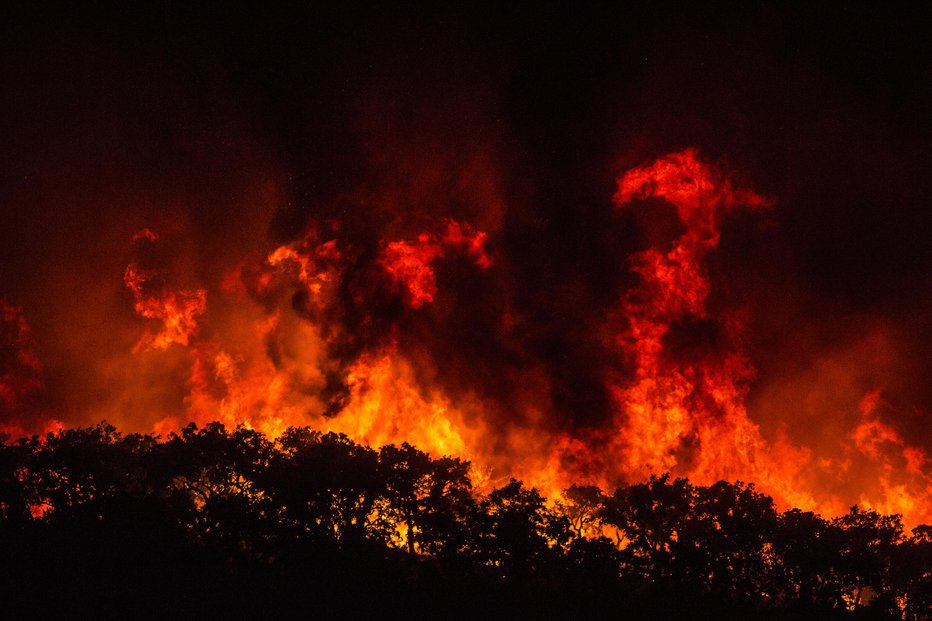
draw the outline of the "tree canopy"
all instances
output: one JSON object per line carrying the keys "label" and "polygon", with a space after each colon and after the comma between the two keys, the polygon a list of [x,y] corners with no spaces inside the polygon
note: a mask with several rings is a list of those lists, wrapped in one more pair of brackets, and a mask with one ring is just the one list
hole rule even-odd
{"label": "tree canopy", "polygon": [[257,616],[453,618],[774,619],[926,619],[932,603],[932,528],[923,525],[906,534],[899,517],[857,507],[831,520],[797,509],[781,512],[751,484],[721,481],[705,487],[665,474],[609,491],[575,484],[552,500],[514,478],[483,492],[473,489],[469,463],[451,456],[433,456],[407,444],[372,449],[341,435],[294,427],[274,441],[251,429],[191,425],[163,440],[150,435],[124,434],[104,424],[0,444],[0,578],[9,610],[19,607],[41,617],[93,613],[99,616]]}

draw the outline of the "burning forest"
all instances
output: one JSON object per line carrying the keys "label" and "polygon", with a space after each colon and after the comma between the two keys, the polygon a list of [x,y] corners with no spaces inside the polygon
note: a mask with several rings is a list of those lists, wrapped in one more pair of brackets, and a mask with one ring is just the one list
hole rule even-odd
{"label": "burning forest", "polygon": [[[528,319],[510,303],[505,271],[508,260],[493,234],[447,216],[412,223],[373,196],[346,208],[387,214],[385,228],[357,230],[335,218],[309,222],[299,238],[238,262],[209,282],[187,287],[173,280],[171,258],[160,257],[160,234],[145,227],[126,240],[132,258],[122,276],[140,335],[121,362],[128,375],[174,367],[177,392],[152,412],[102,411],[128,429],[167,435],[192,422],[245,426],[276,438],[291,426],[337,432],[371,446],[409,442],[433,454],[469,459],[478,477],[498,482],[514,476],[552,494],[578,482],[607,488],[668,472],[707,485],[721,479],[754,481],[781,504],[835,516],[852,504],[904,516],[908,523],[922,523],[932,508],[928,456],[878,415],[885,393],[879,386],[860,396],[856,421],[828,448],[793,443],[784,433],[767,439],[748,411],[747,400],[756,370],[746,351],[747,311],[734,301],[715,309],[708,263],[720,242],[721,224],[733,211],[771,211],[776,201],[739,187],[692,148],[622,172],[612,202],[616,211],[670,209],[677,231],[668,240],[629,254],[616,268],[631,275],[632,283],[595,321],[588,339],[604,363],[591,369],[604,401],[593,420],[574,425],[573,412],[563,411],[545,361],[535,358],[527,341]],[[4,319],[10,363],[3,382],[4,406],[12,414],[41,389],[41,363],[31,348],[28,322],[20,308],[5,304]],[[13,418],[5,424],[11,437],[63,426],[58,418],[40,419],[28,430]],[[476,346],[492,349],[495,359],[485,364]],[[477,310],[469,297],[478,295],[492,308]]]}
{"label": "burning forest", "polygon": [[[620,517],[617,498],[672,489],[698,507],[726,485],[741,498],[766,498],[785,526],[802,515],[843,531],[866,516],[897,521],[891,540],[925,545],[932,515],[930,282],[928,86],[928,47],[918,27],[859,14],[788,15],[762,6],[736,14],[586,16],[549,7],[539,14],[380,16],[340,13],[269,15],[257,25],[248,14],[159,13],[113,16],[113,25],[88,19],[16,17],[3,45],[4,108],[2,268],[0,272],[0,429],[16,472],[0,474],[13,490],[47,466],[17,463],[14,450],[52,451],[83,433],[117,434],[113,445],[154,454],[217,434],[294,459],[313,444],[362,469],[413,450],[465,484],[442,494],[474,496],[488,516],[532,492],[583,541],[616,541],[601,551],[632,571],[639,561],[635,508]],[[373,495],[362,514],[368,537],[418,556],[443,557],[391,496]],[[0,515],[42,522],[65,510],[46,490],[0,500]],[[880,583],[838,586],[839,611],[879,598]],[[242,471],[242,479],[291,512],[282,484]],[[904,586],[889,610],[912,619],[919,596]],[[649,570],[668,577],[654,549]],[[209,493],[185,510],[208,511]],[[171,479],[194,490],[188,471]],[[507,25],[527,19],[521,36]]]}

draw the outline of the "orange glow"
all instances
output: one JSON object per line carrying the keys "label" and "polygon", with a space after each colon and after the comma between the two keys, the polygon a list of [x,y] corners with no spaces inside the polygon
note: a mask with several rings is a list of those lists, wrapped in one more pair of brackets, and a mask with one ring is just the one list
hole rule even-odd
{"label": "orange glow", "polygon": [[33,348],[30,328],[20,307],[11,305],[0,299],[0,353],[0,405],[0,412],[12,411],[19,407],[22,401],[41,387],[40,375],[42,366]]}
{"label": "orange glow", "polygon": [[360,359],[352,369],[349,376],[351,395],[347,408],[329,423],[328,430],[344,433],[373,446],[400,442],[402,437],[415,446],[426,447],[434,454],[470,457],[470,448],[479,437],[470,438],[471,432],[464,424],[461,414],[453,408],[449,400],[440,392],[425,395],[418,388],[412,377],[413,371],[409,364],[390,351],[378,357]]}

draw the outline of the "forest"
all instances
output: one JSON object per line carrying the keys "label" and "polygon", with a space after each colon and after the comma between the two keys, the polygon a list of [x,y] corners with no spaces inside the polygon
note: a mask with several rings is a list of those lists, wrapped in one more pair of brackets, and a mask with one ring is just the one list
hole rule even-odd
{"label": "forest", "polygon": [[162,618],[700,619],[926,619],[932,603],[932,527],[923,524],[907,532],[898,515],[884,515],[855,506],[847,514],[828,519],[796,508],[782,512],[751,484],[721,481],[705,487],[666,474],[611,490],[576,484],[550,500],[514,478],[488,490],[474,489],[469,463],[454,457],[434,457],[408,444],[370,448],[338,434],[293,427],[274,441],[244,426],[231,431],[216,423],[200,428],[192,424],[167,438],[121,433],[108,423],[0,443],[0,583],[6,610],[23,610],[33,617]]}

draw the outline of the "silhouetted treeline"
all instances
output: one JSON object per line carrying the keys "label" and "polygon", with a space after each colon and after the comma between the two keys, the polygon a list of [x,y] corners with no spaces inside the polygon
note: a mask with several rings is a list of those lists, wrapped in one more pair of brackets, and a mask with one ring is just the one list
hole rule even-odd
{"label": "silhouetted treeline", "polygon": [[23,610],[33,617],[291,618],[714,619],[927,619],[932,602],[932,528],[923,525],[906,534],[898,517],[854,508],[846,515],[828,520],[796,509],[781,513],[751,485],[721,482],[705,487],[664,476],[609,492],[575,485],[551,502],[515,479],[483,495],[473,490],[468,463],[452,457],[435,458],[407,444],[371,449],[342,436],[296,427],[274,442],[254,430],[191,426],[161,442],[148,435],[123,435],[103,424],[0,445],[0,586],[6,611]]}

